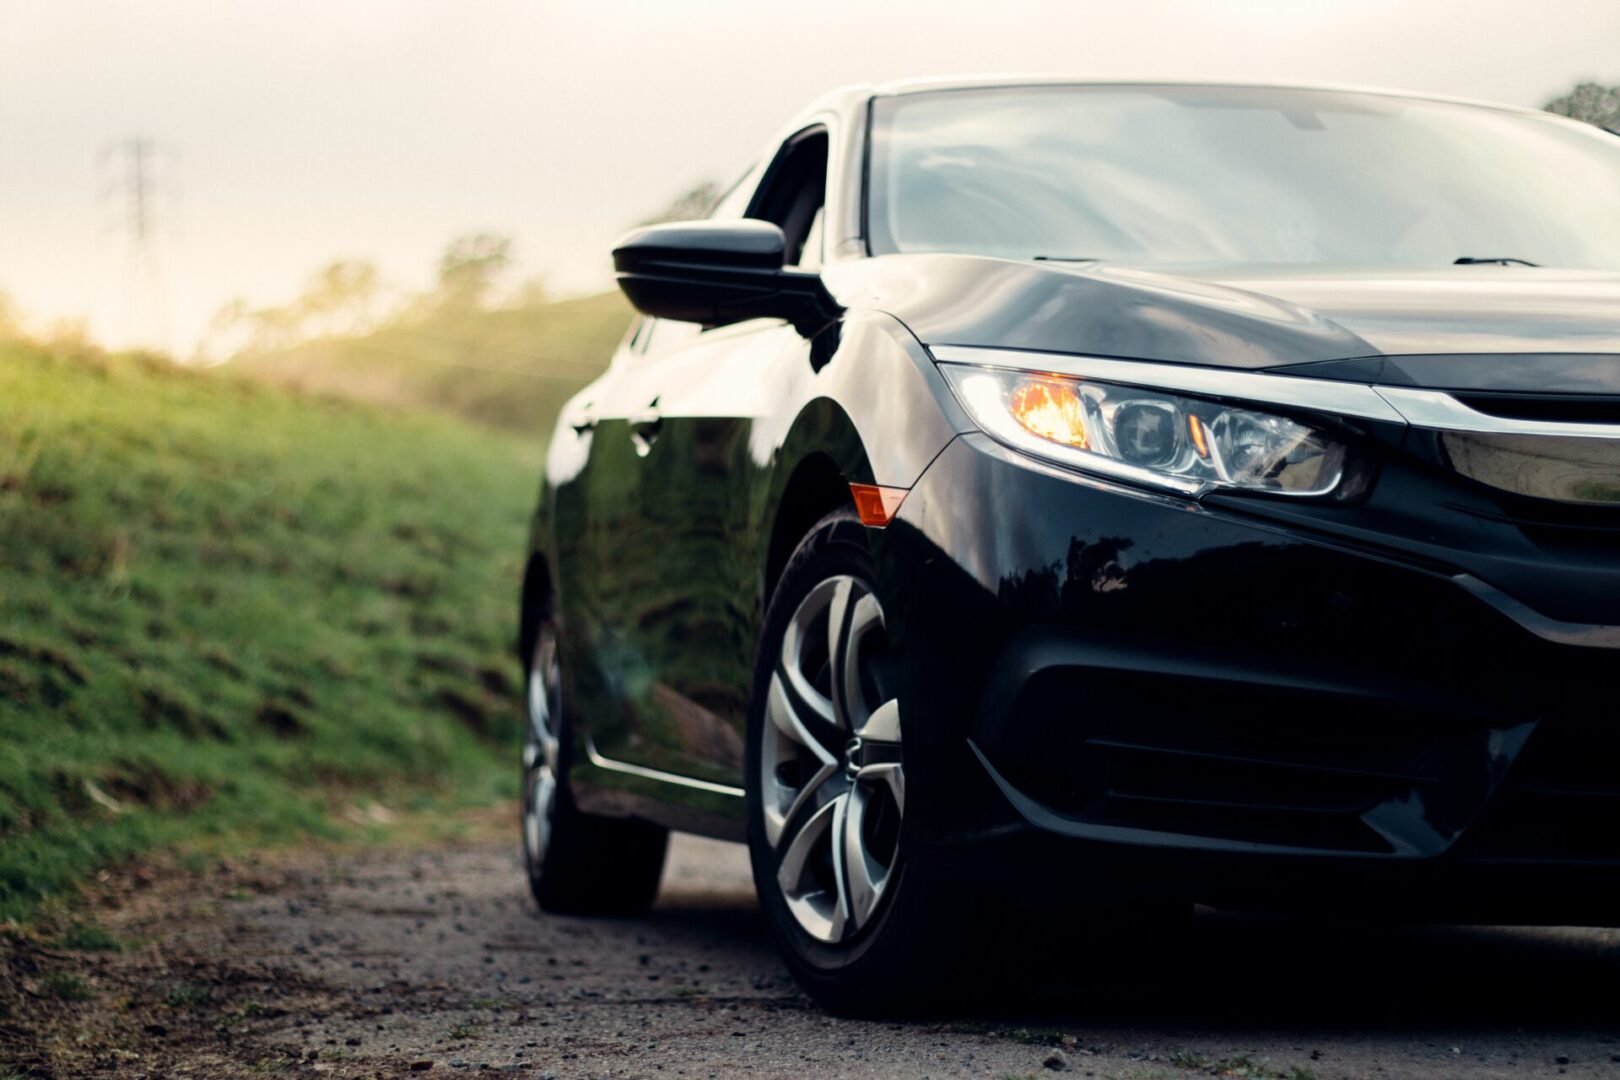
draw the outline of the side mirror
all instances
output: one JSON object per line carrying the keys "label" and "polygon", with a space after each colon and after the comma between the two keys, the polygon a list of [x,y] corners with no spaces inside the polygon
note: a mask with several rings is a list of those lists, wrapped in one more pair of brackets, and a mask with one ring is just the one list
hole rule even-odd
{"label": "side mirror", "polygon": [[719,325],[755,318],[784,318],[808,335],[842,313],[815,272],[784,269],[786,242],[781,228],[767,221],[743,220],[677,222],[643,227],[622,238],[612,251],[618,284],[635,308],[652,317]]}

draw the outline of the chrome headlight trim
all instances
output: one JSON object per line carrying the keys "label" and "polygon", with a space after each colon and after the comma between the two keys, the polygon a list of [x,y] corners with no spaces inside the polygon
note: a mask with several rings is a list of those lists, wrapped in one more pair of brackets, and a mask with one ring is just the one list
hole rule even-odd
{"label": "chrome headlight trim", "polygon": [[1251,404],[1280,406],[1333,415],[1400,424],[1410,423],[1400,410],[1373,387],[1366,384],[1154,362],[1125,360],[994,348],[943,345],[929,348],[937,361],[1079,377],[1155,390],[1178,391],[1207,397],[1234,399]]}
{"label": "chrome headlight trim", "polygon": [[1327,414],[1397,424],[1429,430],[1492,435],[1522,435],[1620,440],[1620,424],[1552,421],[1504,417],[1479,412],[1447,391],[1308,378],[1251,371],[973,346],[940,345],[929,348],[936,360],[1080,377],[1157,389],[1296,408]]}

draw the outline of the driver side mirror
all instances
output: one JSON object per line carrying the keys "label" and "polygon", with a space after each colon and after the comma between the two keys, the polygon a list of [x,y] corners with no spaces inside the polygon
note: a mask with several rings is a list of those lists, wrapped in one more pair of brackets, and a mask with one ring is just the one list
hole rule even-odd
{"label": "driver side mirror", "polygon": [[612,252],[619,287],[638,310],[653,317],[717,326],[755,318],[783,318],[808,336],[841,313],[816,272],[785,269],[786,240],[780,227],[758,219],[715,221],[707,220],[651,225],[634,231],[620,240]]}

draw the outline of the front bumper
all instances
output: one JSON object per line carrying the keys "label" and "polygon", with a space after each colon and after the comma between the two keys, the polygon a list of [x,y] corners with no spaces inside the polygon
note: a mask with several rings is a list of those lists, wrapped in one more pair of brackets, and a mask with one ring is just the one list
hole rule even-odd
{"label": "front bumper", "polygon": [[[1094,875],[1103,860],[1123,867],[1111,880],[1184,890],[1190,900],[1248,905],[1311,896],[1318,907],[1389,898],[1407,911],[1433,904],[1467,916],[1546,900],[1554,917],[1620,919],[1620,713],[1612,704],[1620,649],[1560,641],[1473,575],[1434,557],[1432,543],[1365,542],[1365,523],[1389,511],[1377,506],[1343,508],[1344,536],[1227,508],[1201,506],[1058,472],[973,435],[958,438],[927,471],[876,545],[908,715],[907,752],[929,755],[907,799],[927,801],[925,845],[942,870],[982,877],[988,868],[1012,881]],[[1583,596],[1580,607],[1620,626],[1620,597]],[[1606,641],[1602,625],[1578,640]]]}

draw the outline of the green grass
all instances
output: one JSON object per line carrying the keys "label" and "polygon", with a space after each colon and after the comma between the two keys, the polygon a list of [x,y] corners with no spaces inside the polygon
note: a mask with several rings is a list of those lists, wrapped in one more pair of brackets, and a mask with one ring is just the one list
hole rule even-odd
{"label": "green grass", "polygon": [[121,952],[125,945],[114,935],[98,926],[76,922],[68,926],[52,944],[61,949],[85,952]]}
{"label": "green grass", "polygon": [[85,1001],[94,997],[94,991],[81,976],[69,972],[53,971],[45,974],[40,981],[41,990],[48,995],[64,1001]]}
{"label": "green grass", "polygon": [[603,371],[633,314],[627,302],[616,292],[572,300],[537,303],[503,309],[443,312],[425,317],[403,316],[364,336],[320,338],[283,349],[239,356],[218,369],[221,374],[243,376],[331,396],[449,413],[543,440],[548,437],[562,402]]}
{"label": "green grass", "polygon": [[207,1002],[211,999],[212,993],[207,987],[181,981],[170,987],[164,998],[164,1003],[172,1008],[187,1008]]}
{"label": "green grass", "polygon": [[272,388],[175,369],[154,359],[50,355],[29,346],[0,343],[0,919],[23,918],[89,875],[162,844],[277,841],[343,834],[359,802],[414,809],[482,803],[515,793],[516,677],[509,653],[528,514],[537,488],[539,456],[535,443],[434,416],[304,399]]}

